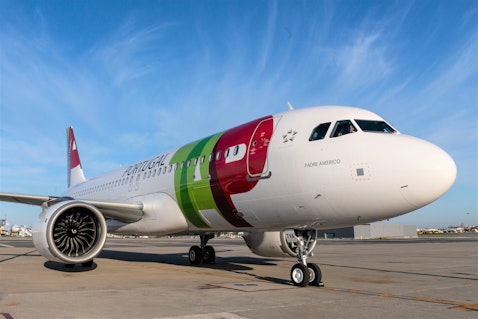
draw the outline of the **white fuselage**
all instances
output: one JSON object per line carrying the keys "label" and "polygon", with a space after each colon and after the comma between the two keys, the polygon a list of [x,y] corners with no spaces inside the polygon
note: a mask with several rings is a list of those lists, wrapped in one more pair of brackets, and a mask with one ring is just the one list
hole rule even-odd
{"label": "white fuselage", "polygon": [[[224,137],[222,152],[224,163],[217,166],[217,173],[231,181],[225,186],[221,184],[221,176],[216,178],[211,169],[215,159],[210,160],[208,153],[219,154],[215,140],[227,135],[228,131],[221,133],[207,141],[215,149],[213,153],[204,146],[202,154],[200,149],[206,141],[200,140],[187,147],[179,148],[71,187],[64,195],[79,200],[93,200],[113,202],[130,202],[143,201],[146,197],[151,203],[142,220],[131,224],[111,223],[112,229],[118,232],[158,234],[167,233],[160,225],[166,216],[178,225],[173,232],[263,230],[281,230],[287,228],[330,228],[371,222],[390,218],[412,211],[437,199],[450,188],[456,176],[456,167],[453,161],[443,150],[428,142],[396,132],[364,131],[356,120],[384,122],[382,118],[373,113],[361,109],[345,107],[316,107],[279,114],[262,121],[244,143],[238,141],[239,128],[231,136],[231,145]],[[258,129],[266,121],[270,121],[271,135],[264,143],[267,157],[260,173],[250,171]],[[167,210],[155,207],[155,200],[162,201],[165,195],[181,205],[170,214]],[[332,137],[339,124],[350,121],[356,131]],[[323,123],[330,123],[323,138],[310,141],[313,130]],[[229,174],[226,170],[245,160],[247,171],[243,177],[238,166]],[[234,207],[228,215],[222,212],[220,201],[224,202],[230,198],[229,206]],[[223,199],[218,199],[218,183],[225,194]],[[231,152],[236,145],[235,154],[225,155],[230,148]],[[189,154],[181,159],[182,153]]]}

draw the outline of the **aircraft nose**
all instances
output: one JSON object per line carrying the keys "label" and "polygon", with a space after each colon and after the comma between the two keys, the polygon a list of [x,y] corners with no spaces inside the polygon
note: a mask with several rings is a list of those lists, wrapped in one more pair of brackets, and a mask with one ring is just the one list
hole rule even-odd
{"label": "aircraft nose", "polygon": [[416,208],[424,206],[434,201],[448,191],[453,184],[456,178],[457,170],[454,160],[443,150],[435,145],[422,140],[417,140],[413,145],[410,157],[411,161],[407,161],[411,168],[410,172],[400,187],[405,198],[409,204]]}

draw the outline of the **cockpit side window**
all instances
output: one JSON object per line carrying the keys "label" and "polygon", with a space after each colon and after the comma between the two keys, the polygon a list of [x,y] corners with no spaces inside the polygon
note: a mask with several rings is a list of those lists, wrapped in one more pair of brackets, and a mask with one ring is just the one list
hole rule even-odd
{"label": "cockpit side window", "polygon": [[357,130],[353,124],[350,120],[343,120],[341,121],[337,121],[335,125],[334,129],[331,135],[331,137],[336,137],[356,132]]}
{"label": "cockpit side window", "polygon": [[355,121],[364,132],[377,132],[388,133],[392,133],[396,132],[392,127],[383,121],[369,120],[355,120]]}
{"label": "cockpit side window", "polygon": [[309,141],[314,141],[323,139],[326,135],[331,123],[329,122],[327,123],[323,123],[314,128],[309,138]]}

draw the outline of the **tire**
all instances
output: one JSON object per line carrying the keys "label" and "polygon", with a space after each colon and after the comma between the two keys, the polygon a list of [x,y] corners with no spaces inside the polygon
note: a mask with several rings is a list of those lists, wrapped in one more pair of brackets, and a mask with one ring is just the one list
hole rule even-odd
{"label": "tire", "polygon": [[203,262],[207,264],[214,264],[215,262],[215,251],[213,247],[211,246],[206,246],[203,258]]}
{"label": "tire", "polygon": [[197,246],[192,246],[189,251],[188,256],[190,263],[194,265],[197,265],[201,263],[203,257],[202,250]]}
{"label": "tire", "polygon": [[308,285],[310,280],[310,273],[308,268],[302,264],[296,264],[292,267],[291,272],[291,279],[295,287],[296,286],[304,287]]}
{"label": "tire", "polygon": [[307,265],[309,272],[310,277],[309,280],[309,285],[316,286],[320,286],[320,285],[322,278],[322,274],[320,268],[317,264],[313,263],[308,263]]}

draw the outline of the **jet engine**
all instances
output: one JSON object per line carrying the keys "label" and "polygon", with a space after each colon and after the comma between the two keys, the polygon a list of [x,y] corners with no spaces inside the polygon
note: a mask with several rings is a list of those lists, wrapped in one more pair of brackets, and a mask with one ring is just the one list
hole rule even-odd
{"label": "jet engine", "polygon": [[89,204],[80,201],[70,200],[66,200],[55,204],[49,207],[43,209],[34,228],[33,239],[36,248],[47,259],[68,264],[87,263],[92,261],[101,251],[105,243],[107,232],[107,228],[105,219],[99,210],[95,207]]}
{"label": "jet engine", "polygon": [[[245,233],[243,237],[247,245],[252,252],[257,255],[267,257],[298,257],[298,250],[299,240],[294,230],[289,229],[284,231],[264,232],[253,232]],[[313,230],[308,230],[304,231],[300,231],[304,241],[304,250],[311,253],[316,244],[317,235],[317,231]]]}

